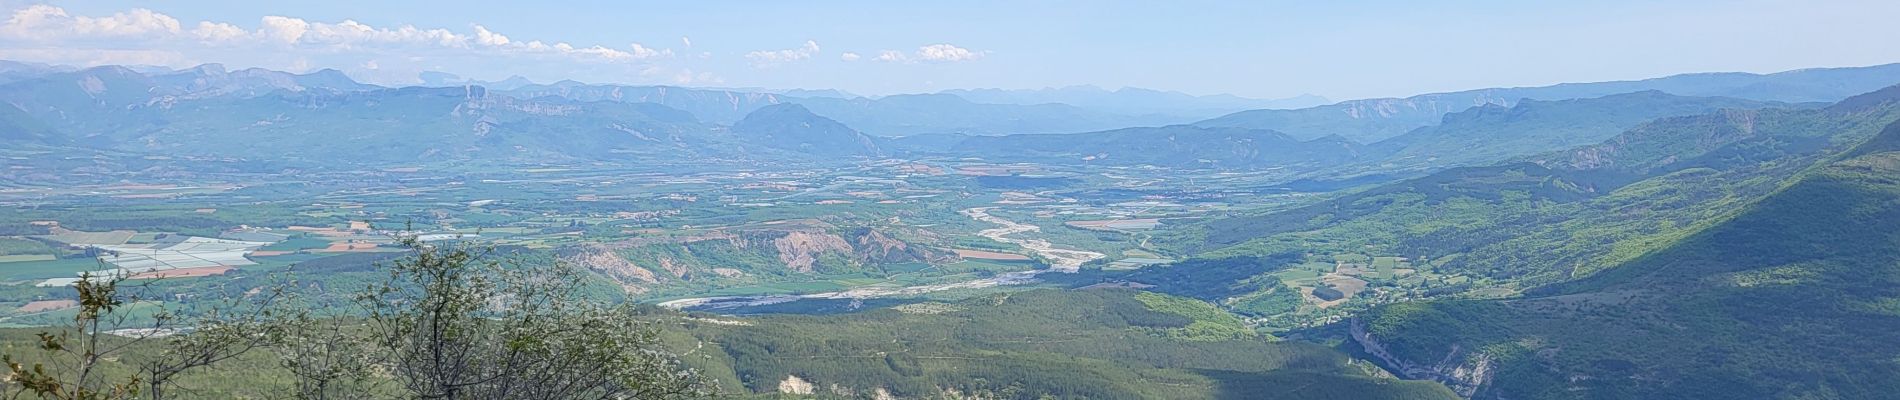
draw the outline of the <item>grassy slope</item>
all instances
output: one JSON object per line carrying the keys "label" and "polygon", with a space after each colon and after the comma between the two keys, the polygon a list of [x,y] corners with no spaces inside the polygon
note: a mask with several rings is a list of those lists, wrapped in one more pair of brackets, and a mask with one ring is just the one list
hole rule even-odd
{"label": "grassy slope", "polygon": [[1236,331],[1238,319],[1198,301],[1124,290],[1037,291],[989,296],[956,303],[934,303],[832,316],[776,316],[754,319],[751,327],[689,322],[693,334],[718,346],[718,352],[699,356],[698,362],[730,366],[747,389],[770,393],[788,376],[796,375],[821,387],[837,385],[862,394],[882,388],[902,397],[931,396],[946,388],[966,393],[1012,393],[1011,397],[1114,398],[1308,398],[1344,395],[1355,398],[1425,399],[1451,396],[1441,385],[1377,377],[1340,353],[1313,344],[1272,342]]}

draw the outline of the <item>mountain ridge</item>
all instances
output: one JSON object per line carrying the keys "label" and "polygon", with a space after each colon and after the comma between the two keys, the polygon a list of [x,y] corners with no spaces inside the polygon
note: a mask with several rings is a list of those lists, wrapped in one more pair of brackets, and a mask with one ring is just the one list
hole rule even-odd
{"label": "mountain ridge", "polygon": [[1804,69],[1767,74],[1735,73],[1712,73],[1682,74],[1643,80],[1560,84],[1534,87],[1492,88],[1416,95],[1412,97],[1350,100],[1329,105],[1297,110],[1249,110],[1201,121],[1195,125],[1276,129],[1300,137],[1316,137],[1328,134],[1340,134],[1361,142],[1377,141],[1437,122],[1442,115],[1488,104],[1510,106],[1523,99],[1552,100],[1592,97],[1649,90],[1659,90],[1676,95],[1733,97],[1752,100],[1794,102],[1830,102],[1900,83],[1900,63],[1861,67]]}

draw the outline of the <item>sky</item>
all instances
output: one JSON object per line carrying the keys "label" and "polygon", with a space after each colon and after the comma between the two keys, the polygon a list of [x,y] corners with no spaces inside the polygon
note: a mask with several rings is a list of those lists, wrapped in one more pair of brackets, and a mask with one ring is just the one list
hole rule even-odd
{"label": "sky", "polygon": [[387,85],[415,84],[423,71],[449,72],[469,79],[496,80],[518,75],[543,83],[569,78],[585,82],[725,87],[836,89],[864,95],[929,92],[958,88],[1131,87],[1268,98],[1315,94],[1335,99],[1390,97],[1466,89],[1649,78],[1689,72],[1770,72],[1813,67],[1863,66],[1900,62],[1900,33],[1891,24],[1900,0],[1457,1],[1370,0],[1356,1],[710,1],[302,1],[0,0],[0,59],[73,65],[134,64],[181,68],[208,63],[303,72],[332,67],[364,81]]}

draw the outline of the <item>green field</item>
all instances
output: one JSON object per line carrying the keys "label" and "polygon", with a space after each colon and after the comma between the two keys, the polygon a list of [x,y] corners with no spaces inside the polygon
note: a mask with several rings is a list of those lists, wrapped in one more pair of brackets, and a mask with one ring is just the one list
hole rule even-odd
{"label": "green field", "polygon": [[45,261],[54,260],[56,257],[50,254],[14,254],[10,255],[0,255],[0,264],[12,262]]}
{"label": "green field", "polygon": [[76,259],[65,259],[11,262],[0,263],[0,280],[13,281],[39,280],[41,279],[75,277],[81,272],[105,269],[111,267],[102,265],[98,260],[90,258],[78,258]]}
{"label": "green field", "polygon": [[42,242],[35,240],[20,238],[6,238],[0,237],[0,256],[37,255],[49,255],[56,254],[54,249]]}
{"label": "green field", "polygon": [[58,234],[45,236],[45,239],[63,243],[83,245],[88,244],[122,244],[135,237],[136,232],[128,231],[93,232],[70,231]]}
{"label": "green field", "polygon": [[332,241],[306,236],[296,236],[285,240],[262,247],[260,250],[273,251],[292,251],[323,248],[329,245]]}

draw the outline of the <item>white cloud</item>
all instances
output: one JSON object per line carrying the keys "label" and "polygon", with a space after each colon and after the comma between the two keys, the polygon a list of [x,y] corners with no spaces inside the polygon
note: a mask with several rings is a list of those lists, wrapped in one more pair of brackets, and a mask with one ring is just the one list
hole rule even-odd
{"label": "white cloud", "polygon": [[166,15],[141,8],[102,17],[71,16],[62,8],[41,3],[16,10],[6,23],[0,33],[10,37],[35,40],[57,39],[74,36],[104,38],[131,37],[174,34],[180,32],[179,20]]}
{"label": "white cloud", "polygon": [[541,41],[520,42],[476,24],[471,35],[438,28],[428,29],[412,26],[378,27],[351,20],[334,23],[315,22],[289,16],[266,16],[261,18],[256,29],[248,31],[229,22],[203,21],[186,31],[175,18],[145,9],[136,9],[103,17],[71,16],[63,8],[47,5],[36,5],[16,10],[0,29],[0,37],[56,43],[100,39],[130,39],[145,47],[156,48],[195,42],[225,45],[279,45],[294,50],[385,50],[390,52],[449,51],[474,56],[485,54],[548,55],[584,60],[615,62],[629,62],[672,56],[671,50],[649,48],[637,43],[621,48],[599,46],[576,46],[562,42],[549,45]]}
{"label": "white cloud", "polygon": [[982,58],[987,52],[978,52],[945,43],[943,44],[934,44],[921,47],[916,52],[917,58],[925,61],[936,62],[956,62],[973,60]]}
{"label": "white cloud", "polygon": [[481,25],[474,25],[477,37],[477,43],[486,46],[503,46],[508,45],[511,41],[507,36],[493,32]]}
{"label": "white cloud", "polygon": [[854,52],[845,52],[841,54],[840,59],[847,62],[860,60],[861,56]]}
{"label": "white cloud", "polygon": [[608,60],[624,60],[636,58],[631,52],[597,46],[575,49],[563,43],[561,51],[564,53],[586,55]]}
{"label": "white cloud", "polygon": [[967,61],[979,59],[986,55],[988,51],[975,51],[949,44],[944,43],[922,46],[912,53],[906,53],[894,50],[883,50],[874,61],[903,63],[924,62],[943,63]]}
{"label": "white cloud", "polygon": [[638,43],[630,43],[629,48],[631,49],[630,54],[636,58],[650,58],[670,56],[672,55],[671,49],[659,50],[646,47]]}
{"label": "white cloud", "polygon": [[309,23],[301,19],[278,16],[264,16],[262,20],[259,32],[261,36],[287,44],[294,44],[300,41],[301,37],[309,30]]}
{"label": "white cloud", "polygon": [[893,50],[884,50],[873,60],[884,62],[906,62],[910,58],[903,53]]}
{"label": "white cloud", "polygon": [[443,29],[422,29],[407,24],[393,29],[375,27],[352,20],[345,20],[339,23],[310,22],[299,18],[276,16],[263,17],[260,33],[263,37],[285,44],[294,44],[339,47],[346,48],[367,45],[404,45],[431,46],[447,48],[467,48],[469,37]]}
{"label": "white cloud", "polygon": [[557,42],[551,45],[539,40],[523,42],[515,41],[504,35],[490,30],[477,24],[474,43],[478,49],[483,50],[520,54],[546,54],[563,55],[581,59],[622,62],[669,57],[673,55],[672,50],[650,48],[638,43],[630,43],[626,48],[612,48],[599,45],[580,47],[564,42]]}
{"label": "white cloud", "polygon": [[755,67],[768,67],[808,59],[820,52],[820,46],[814,41],[808,40],[799,48],[766,51],[766,50],[748,52],[745,57],[752,62]]}
{"label": "white cloud", "polygon": [[208,21],[201,21],[196,28],[192,30],[192,34],[204,41],[211,42],[225,42],[237,40],[250,34],[243,29],[234,25],[226,23],[216,23]]}

